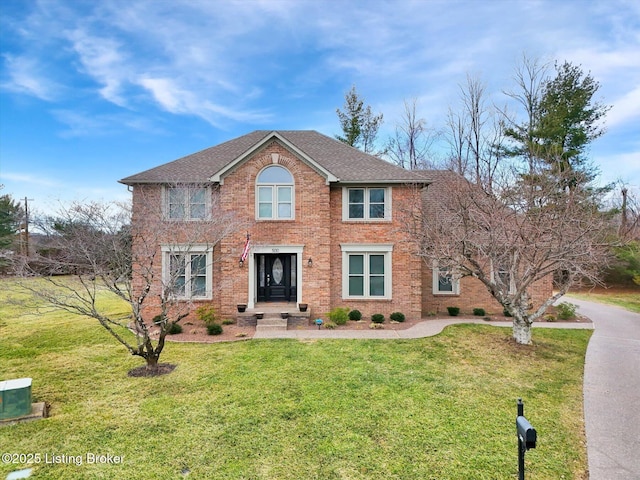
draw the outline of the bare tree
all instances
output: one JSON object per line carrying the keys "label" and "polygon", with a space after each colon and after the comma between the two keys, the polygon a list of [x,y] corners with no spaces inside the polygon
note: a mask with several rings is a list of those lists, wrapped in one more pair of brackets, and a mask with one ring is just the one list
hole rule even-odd
{"label": "bare tree", "polygon": [[464,119],[464,115],[449,107],[446,121],[448,134],[446,136],[448,142],[450,146],[450,152],[449,159],[446,166],[448,169],[466,177],[468,173],[469,157],[469,151],[466,140],[467,136],[467,123]]}
{"label": "bare tree", "polygon": [[503,119],[505,126],[505,134],[514,141],[515,145],[510,149],[505,149],[505,153],[512,157],[518,157],[528,160],[532,170],[536,161],[543,155],[537,140],[536,132],[540,123],[540,103],[548,77],[549,66],[537,59],[533,59],[523,55],[522,61],[517,65],[514,78],[516,85],[514,90],[505,91],[504,94],[513,100],[520,109],[524,111],[524,122],[518,123],[504,112]]}
{"label": "bare tree", "polygon": [[[556,179],[548,178],[547,184],[538,179],[532,189],[515,179],[530,178],[515,174],[504,177],[511,182],[500,184],[500,195],[489,193],[475,184],[452,172],[441,172],[440,178],[428,187],[422,206],[414,206],[412,220],[406,224],[414,238],[417,252],[430,266],[436,261],[442,268],[448,268],[458,276],[471,276],[479,280],[513,318],[513,336],[518,343],[531,344],[531,324],[544,314],[545,310],[573,286],[584,280],[597,282],[599,271],[606,265],[610,227],[606,219],[591,202],[591,195],[581,196],[580,191],[566,192],[559,197]],[[533,310],[531,303],[531,291],[538,282],[547,281],[557,272],[554,292]]]}
{"label": "bare tree", "polygon": [[[50,237],[48,255],[38,254],[22,264],[22,273],[41,274],[44,281],[22,283],[35,297],[49,306],[96,319],[132,355],[144,358],[148,370],[156,370],[165,344],[165,337],[172,327],[188,315],[192,308],[190,293],[212,288],[201,281],[203,275],[222,254],[214,248],[223,238],[241,228],[234,214],[223,213],[216,190],[206,203],[208,207],[196,221],[169,220],[162,204],[160,186],[137,186],[134,190],[134,211],[125,205],[110,203],[74,204],[58,213],[57,226]],[[126,313],[114,314],[101,307],[100,297],[109,291],[128,303],[130,310]],[[188,190],[188,186],[177,185],[172,188]],[[72,278],[58,274],[73,272]]]}
{"label": "bare tree", "polygon": [[437,138],[437,132],[433,129],[429,128],[425,119],[418,117],[417,108],[417,99],[404,100],[404,111],[399,122],[396,126],[394,136],[387,141],[386,153],[390,160],[403,168],[407,168],[412,170],[419,169],[432,168],[433,166],[429,160],[430,149]]}
{"label": "bare tree", "polygon": [[471,180],[489,191],[493,189],[493,181],[501,162],[503,149],[502,144],[504,139],[503,122],[498,119],[498,111],[494,106],[487,103],[486,86],[480,79],[468,75],[466,84],[460,87],[461,112],[456,112],[450,107],[447,120],[448,139],[451,150],[448,168],[453,170]]}

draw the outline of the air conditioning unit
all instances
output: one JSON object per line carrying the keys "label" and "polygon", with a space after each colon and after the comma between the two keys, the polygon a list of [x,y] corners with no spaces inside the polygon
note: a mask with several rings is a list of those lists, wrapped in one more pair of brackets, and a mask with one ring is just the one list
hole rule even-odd
{"label": "air conditioning unit", "polygon": [[0,420],[10,419],[32,414],[32,398],[31,394],[32,378],[21,378],[10,380],[0,381]]}

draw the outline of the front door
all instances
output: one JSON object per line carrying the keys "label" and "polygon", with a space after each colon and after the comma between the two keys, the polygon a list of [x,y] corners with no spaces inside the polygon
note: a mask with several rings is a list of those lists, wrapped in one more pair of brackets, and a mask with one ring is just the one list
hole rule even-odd
{"label": "front door", "polygon": [[295,301],[297,289],[296,286],[296,254],[258,254],[256,257],[258,267],[257,269],[258,301],[270,302],[285,301]]}

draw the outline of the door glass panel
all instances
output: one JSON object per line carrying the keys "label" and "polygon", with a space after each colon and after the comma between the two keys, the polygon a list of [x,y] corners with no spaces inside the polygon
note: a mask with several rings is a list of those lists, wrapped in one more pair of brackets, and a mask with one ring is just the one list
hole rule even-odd
{"label": "door glass panel", "polygon": [[291,287],[295,287],[297,285],[296,274],[297,259],[295,254],[291,256],[291,261],[290,259],[291,264],[290,273],[291,283]]}
{"label": "door glass panel", "polygon": [[280,285],[282,281],[283,277],[283,266],[281,261],[280,258],[276,258],[273,264],[272,269],[273,280],[276,285]]}
{"label": "door glass panel", "polygon": [[259,260],[259,286],[261,287],[265,287],[265,257],[264,255],[260,255]]}

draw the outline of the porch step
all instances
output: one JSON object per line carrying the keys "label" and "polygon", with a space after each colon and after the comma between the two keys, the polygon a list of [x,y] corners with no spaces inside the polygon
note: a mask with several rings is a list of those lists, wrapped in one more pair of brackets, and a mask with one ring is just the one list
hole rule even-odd
{"label": "porch step", "polygon": [[287,331],[288,320],[273,316],[266,316],[265,314],[265,318],[259,319],[257,320],[256,331]]}

